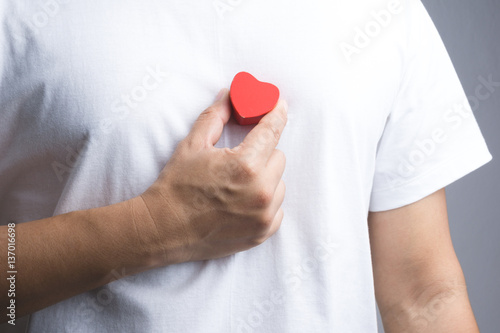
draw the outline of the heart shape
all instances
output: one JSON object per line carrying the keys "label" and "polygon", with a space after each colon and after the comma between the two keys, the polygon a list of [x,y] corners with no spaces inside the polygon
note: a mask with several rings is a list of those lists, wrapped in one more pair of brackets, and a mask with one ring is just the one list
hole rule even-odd
{"label": "heart shape", "polygon": [[278,88],[275,85],[257,80],[254,76],[246,72],[239,72],[233,79],[230,90],[230,98],[233,108],[235,118],[240,125],[248,125],[258,123],[262,117],[273,109],[277,105],[280,93]]}

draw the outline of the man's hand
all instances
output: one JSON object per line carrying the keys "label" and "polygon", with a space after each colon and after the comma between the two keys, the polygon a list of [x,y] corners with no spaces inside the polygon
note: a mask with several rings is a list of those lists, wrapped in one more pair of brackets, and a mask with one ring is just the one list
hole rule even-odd
{"label": "man's hand", "polygon": [[136,221],[140,233],[152,233],[143,245],[152,256],[156,265],[162,265],[190,261],[218,258],[251,248],[263,242],[278,230],[283,217],[281,206],[286,192],[282,176],[285,166],[285,156],[276,146],[286,123],[286,104],[283,100],[252,129],[241,144],[232,149],[214,147],[221,135],[224,126],[230,118],[231,112],[227,90],[223,90],[217,101],[199,116],[188,135],[179,145],[157,180],[148,190],[133,202],[134,208],[143,221]]}

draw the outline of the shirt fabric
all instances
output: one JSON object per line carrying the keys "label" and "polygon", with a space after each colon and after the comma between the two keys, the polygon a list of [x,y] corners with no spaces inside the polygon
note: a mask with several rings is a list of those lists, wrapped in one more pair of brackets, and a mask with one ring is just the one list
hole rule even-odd
{"label": "shirt fabric", "polygon": [[[121,279],[125,272],[112,272],[118,280],[32,314],[28,332],[274,332],[377,332],[376,311],[367,220],[367,212],[394,209],[417,201],[487,163],[491,157],[444,45],[422,3],[417,0],[313,0],[308,2],[291,0],[213,1],[175,0],[164,1],[98,0],[1,0],[0,13],[0,223],[20,223],[82,209],[104,206],[132,198],[144,192],[155,180],[178,144],[187,134],[199,113],[212,103],[218,89],[229,86],[236,72],[248,71],[260,80],[276,84],[289,105],[288,122],[278,146],[287,156],[287,165],[283,178],[287,186],[282,228],[259,247],[221,259],[172,265]],[[231,119],[216,147],[233,147],[239,144],[253,126],[240,126]]]}

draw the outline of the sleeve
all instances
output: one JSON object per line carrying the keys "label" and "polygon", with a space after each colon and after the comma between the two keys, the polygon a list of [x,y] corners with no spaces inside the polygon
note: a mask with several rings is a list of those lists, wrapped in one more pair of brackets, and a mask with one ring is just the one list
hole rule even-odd
{"label": "sleeve", "polygon": [[[420,0],[406,0],[409,21],[404,21],[408,28],[403,73],[398,92],[393,103],[384,131],[378,144],[375,169],[369,211],[384,211],[404,206],[419,200],[444,187],[489,162],[492,158],[474,116],[470,104],[485,96],[466,96],[444,45],[430,17]],[[487,87],[483,87],[482,95],[488,92]]]}

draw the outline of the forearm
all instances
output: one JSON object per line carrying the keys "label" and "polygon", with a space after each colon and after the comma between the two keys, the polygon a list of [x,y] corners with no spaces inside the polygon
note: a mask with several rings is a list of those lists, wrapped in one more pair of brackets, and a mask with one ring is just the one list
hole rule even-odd
{"label": "forearm", "polygon": [[[147,257],[145,250],[135,225],[139,218],[131,200],[101,208],[73,212],[40,220],[17,224],[15,228],[15,256],[16,284],[15,297],[8,297],[9,281],[5,278],[0,279],[1,323],[8,319],[5,313],[7,305],[11,298],[15,299],[17,317],[36,311],[73,296],[105,284],[115,279],[147,269]],[[2,277],[10,270],[7,266],[7,226],[2,226],[0,230],[0,257]]]}
{"label": "forearm", "polygon": [[450,284],[437,285],[427,288],[419,293],[416,293],[407,297],[399,302],[390,306],[379,304],[380,311],[382,316],[385,332],[389,333],[394,332],[403,332],[407,333],[420,332],[432,333],[443,332],[470,333],[479,332],[468,297],[465,284],[461,281]]}

